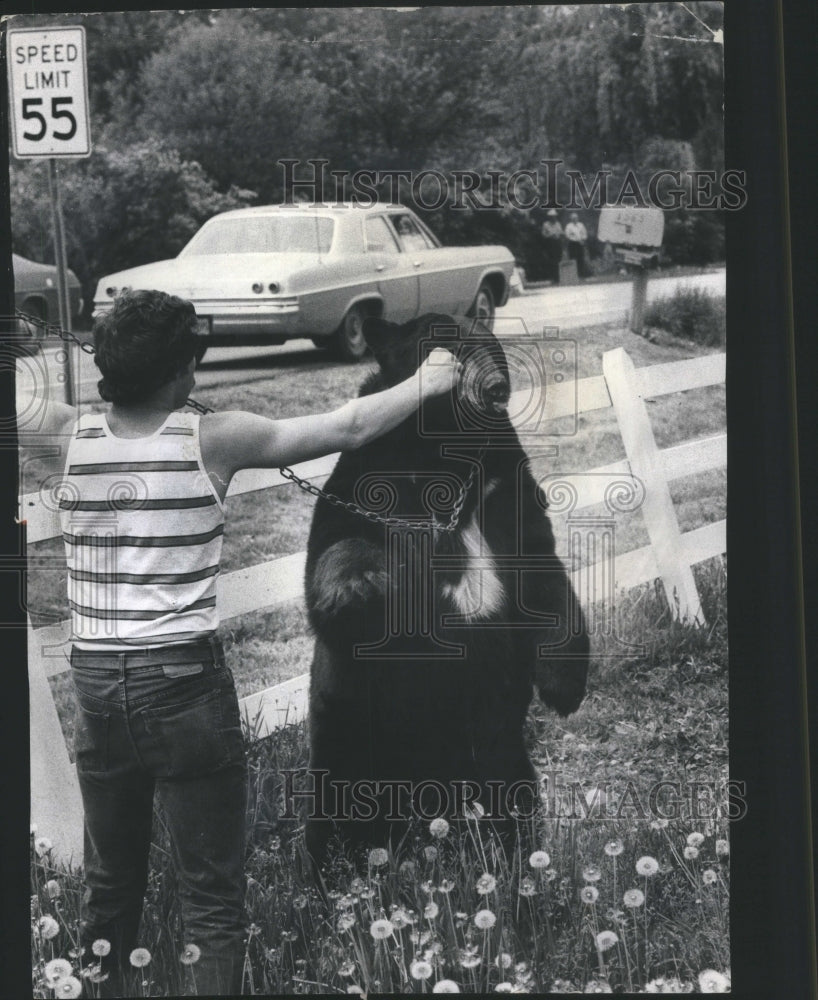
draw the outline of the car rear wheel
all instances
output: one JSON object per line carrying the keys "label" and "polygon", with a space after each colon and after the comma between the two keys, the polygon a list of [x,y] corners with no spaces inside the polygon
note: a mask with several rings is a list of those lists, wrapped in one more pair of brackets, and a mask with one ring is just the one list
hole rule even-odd
{"label": "car rear wheel", "polygon": [[365,309],[361,304],[351,306],[334,336],[334,353],[342,360],[350,362],[357,362],[363,357],[367,350],[367,345],[363,333],[363,321],[366,315]]}
{"label": "car rear wheel", "polygon": [[480,286],[474,301],[469,311],[468,315],[476,318],[486,323],[491,323],[495,315],[495,304],[493,292],[488,282],[484,281]]}

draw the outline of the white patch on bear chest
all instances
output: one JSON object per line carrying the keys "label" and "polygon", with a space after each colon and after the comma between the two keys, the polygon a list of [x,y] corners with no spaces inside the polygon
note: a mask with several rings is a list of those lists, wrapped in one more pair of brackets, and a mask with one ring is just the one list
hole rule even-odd
{"label": "white patch on bear chest", "polygon": [[[503,586],[493,566],[492,552],[480,528],[475,512],[459,536],[465,548],[466,565],[458,584],[445,583],[442,588],[443,594],[451,599],[460,613],[469,619],[476,620],[488,618],[502,607],[504,596]],[[496,487],[497,481],[489,482],[484,491],[484,498]]]}

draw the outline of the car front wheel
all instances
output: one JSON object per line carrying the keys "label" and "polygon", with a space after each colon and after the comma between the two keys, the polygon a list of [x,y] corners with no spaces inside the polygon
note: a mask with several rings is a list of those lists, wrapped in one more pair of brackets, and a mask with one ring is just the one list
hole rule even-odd
{"label": "car front wheel", "polygon": [[363,323],[366,313],[362,305],[353,305],[348,311],[334,337],[335,354],[342,360],[350,362],[357,362],[363,357],[367,349],[367,345],[363,333]]}
{"label": "car front wheel", "polygon": [[469,316],[474,317],[486,323],[491,323],[495,315],[495,306],[494,295],[488,282],[483,282],[480,287],[470,310],[469,311]]}

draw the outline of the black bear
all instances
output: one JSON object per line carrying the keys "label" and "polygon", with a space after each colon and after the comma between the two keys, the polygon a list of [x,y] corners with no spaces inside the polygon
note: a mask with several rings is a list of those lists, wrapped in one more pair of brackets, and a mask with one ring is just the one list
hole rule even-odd
{"label": "black bear", "polygon": [[407,379],[435,346],[447,347],[462,363],[453,392],[425,401],[419,411],[400,426],[360,449],[342,454],[324,489],[344,503],[317,500],[307,548],[306,593],[309,617],[316,636],[310,686],[309,721],[314,817],[307,820],[307,847],[314,859],[323,860],[330,836],[336,831],[353,844],[383,845],[399,836],[410,816],[462,815],[462,807],[476,799],[490,820],[531,811],[536,794],[535,774],[524,744],[524,723],[535,685],[543,702],[565,716],[576,709],[584,696],[589,645],[581,610],[564,568],[556,557],[552,528],[525,453],[506,412],[510,393],[509,365],[499,340],[481,321],[431,313],[400,326],[373,317],[365,322],[364,335],[379,368],[361,385],[361,396]]}

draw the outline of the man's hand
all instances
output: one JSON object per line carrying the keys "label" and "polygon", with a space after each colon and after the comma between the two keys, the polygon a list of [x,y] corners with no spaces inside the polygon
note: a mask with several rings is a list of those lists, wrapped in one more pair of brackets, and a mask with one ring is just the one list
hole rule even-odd
{"label": "man's hand", "polygon": [[461,363],[446,349],[437,346],[428,356],[419,369],[421,391],[424,398],[446,393],[454,387],[462,367]]}

